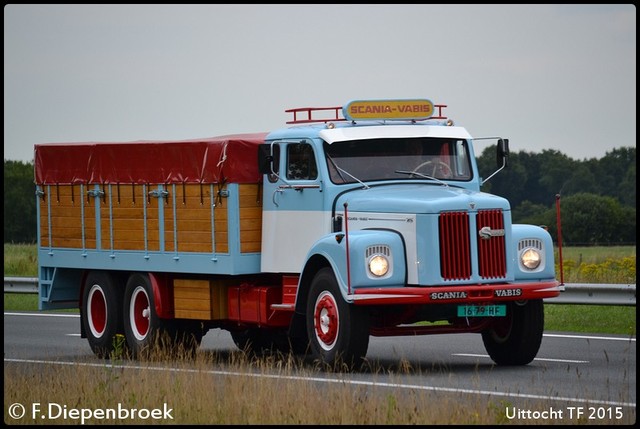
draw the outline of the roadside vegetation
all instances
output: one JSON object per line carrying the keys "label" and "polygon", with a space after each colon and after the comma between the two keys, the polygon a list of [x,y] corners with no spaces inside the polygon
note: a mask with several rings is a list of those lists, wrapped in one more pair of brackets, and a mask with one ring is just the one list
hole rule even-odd
{"label": "roadside vegetation", "polygon": [[[6,361],[4,368],[5,421],[20,424],[51,424],[232,425],[484,425],[515,423],[507,417],[507,410],[515,406],[520,409],[545,410],[561,407],[559,399],[513,398],[423,389],[419,386],[435,372],[449,371],[445,365],[426,368],[414,368],[407,363],[391,368],[373,366],[364,372],[373,374],[373,381],[382,376],[386,382],[367,384],[356,374],[335,372],[329,373],[312,365],[304,365],[289,356],[272,355],[255,358],[241,351],[227,352],[206,352],[198,352],[195,359],[156,356],[153,360],[134,363],[114,358],[101,365],[95,363],[68,365],[49,362],[33,366]],[[41,404],[43,408],[47,402],[65,407],[68,413],[54,421],[42,419],[48,409],[39,415],[30,411],[17,421],[8,416],[8,404]],[[622,421],[610,415],[598,420],[600,424],[634,424],[636,408],[625,407]],[[552,416],[537,419],[528,424],[589,424],[588,420],[559,419]],[[114,417],[93,417],[87,411],[122,408],[130,412]],[[157,413],[158,419],[139,411],[136,415],[128,410],[167,410]],[[87,410],[73,419],[71,409]]]}

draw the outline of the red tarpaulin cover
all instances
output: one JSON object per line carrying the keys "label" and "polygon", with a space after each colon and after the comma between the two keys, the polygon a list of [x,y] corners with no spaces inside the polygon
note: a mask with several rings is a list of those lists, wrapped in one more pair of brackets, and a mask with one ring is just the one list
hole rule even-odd
{"label": "red tarpaulin cover", "polygon": [[258,168],[258,145],[263,143],[267,133],[229,135],[200,139],[173,141],[94,142],[36,144],[34,148],[35,170],[35,184],[138,183],[221,183],[225,181],[233,183],[256,183],[262,180]]}

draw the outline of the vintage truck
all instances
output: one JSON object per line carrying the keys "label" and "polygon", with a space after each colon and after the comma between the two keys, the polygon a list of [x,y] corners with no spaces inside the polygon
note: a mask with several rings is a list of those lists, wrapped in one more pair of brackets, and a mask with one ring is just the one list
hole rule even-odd
{"label": "vintage truck", "polygon": [[134,358],[159,347],[197,349],[208,329],[227,329],[238,347],[254,350],[270,349],[303,353],[327,365],[363,363],[371,336],[479,333],[489,355],[497,365],[526,365],[538,354],[544,327],[543,299],[558,296],[562,288],[555,277],[553,240],[541,226],[513,224],[508,200],[479,190],[484,183],[508,164],[508,140],[495,136],[497,169],[484,180],[477,167],[472,135],[441,113],[446,106],[420,99],[354,100],[340,107],[298,108],[284,111],[293,116],[286,127],[270,132],[176,141],[42,143],[34,146],[38,225],[39,309],[79,308],[82,334],[96,355],[109,358],[117,347],[124,347]]}

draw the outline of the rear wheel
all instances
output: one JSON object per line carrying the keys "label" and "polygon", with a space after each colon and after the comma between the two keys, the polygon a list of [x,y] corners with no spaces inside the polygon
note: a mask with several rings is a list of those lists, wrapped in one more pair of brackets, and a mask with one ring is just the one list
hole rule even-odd
{"label": "rear wheel", "polygon": [[101,358],[107,358],[115,354],[120,354],[127,347],[124,342],[122,320],[122,304],[123,294],[118,285],[117,279],[108,272],[98,271],[91,271],[85,280],[83,292],[81,322],[90,346],[95,355]]}
{"label": "rear wheel", "polygon": [[134,273],[129,278],[125,292],[124,305],[124,329],[126,338],[134,358],[147,357],[161,353],[171,356],[181,352],[187,357],[192,356],[200,344],[204,332],[186,321],[167,320],[159,319],[155,307],[155,300],[149,276],[145,274]]}
{"label": "rear wheel", "polygon": [[507,307],[507,316],[492,328],[482,332],[483,342],[488,353],[494,362],[499,365],[525,365],[531,362],[537,354],[541,343],[544,327],[544,309],[542,300],[530,300],[525,302],[510,302]]}
{"label": "rear wheel", "polygon": [[320,362],[336,368],[345,365],[350,368],[360,365],[363,361],[367,351],[369,340],[369,313],[365,307],[358,307],[344,301],[333,272],[331,268],[322,268],[315,276],[310,287],[306,313],[307,330],[312,354]]}

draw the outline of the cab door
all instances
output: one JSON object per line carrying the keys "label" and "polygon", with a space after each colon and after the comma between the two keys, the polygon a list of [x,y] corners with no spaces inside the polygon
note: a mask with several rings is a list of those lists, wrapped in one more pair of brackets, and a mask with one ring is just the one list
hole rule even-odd
{"label": "cab door", "polygon": [[272,154],[272,167],[269,173],[264,176],[264,195],[262,227],[262,241],[261,268],[263,272],[294,273],[301,272],[308,251],[314,242],[329,231],[329,216],[324,212],[322,193],[322,183],[319,174],[317,153],[310,141],[301,140],[299,141],[278,141],[265,145],[264,150]]}

